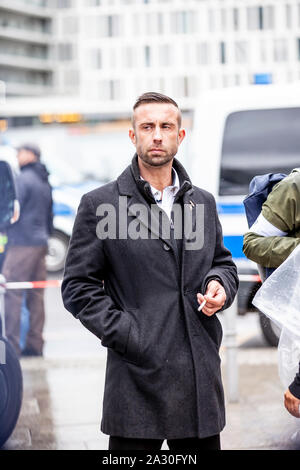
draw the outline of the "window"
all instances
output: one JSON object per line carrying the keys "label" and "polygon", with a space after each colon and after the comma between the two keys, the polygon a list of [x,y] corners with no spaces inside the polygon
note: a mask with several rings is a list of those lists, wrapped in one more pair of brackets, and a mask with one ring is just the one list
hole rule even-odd
{"label": "window", "polygon": [[135,36],[139,35],[144,34],[145,28],[146,30],[146,26],[144,23],[146,17],[147,16],[141,13],[132,13],[134,14],[130,15],[131,23],[130,28],[131,26],[131,31],[133,31]]}
{"label": "window", "polygon": [[274,29],[274,7],[272,6],[265,6],[263,10],[263,29]]}
{"label": "window", "polygon": [[133,47],[127,46],[125,46],[121,55],[122,59],[123,66],[126,68],[131,68],[135,66],[136,62],[136,55],[135,55]]}
{"label": "window", "polygon": [[78,19],[79,18],[71,16],[73,17],[65,17],[63,20],[63,29],[64,33],[69,34],[76,34],[78,31]]}
{"label": "window", "polygon": [[227,29],[227,10],[223,8],[220,11],[220,19],[221,27],[221,31],[226,31]]}
{"label": "window", "polygon": [[87,37],[95,38],[98,37],[112,37],[121,36],[123,27],[122,18],[118,15],[101,15],[93,16],[91,15],[84,18],[84,32]]}
{"label": "window", "polygon": [[275,39],[273,45],[273,49],[274,61],[277,62],[283,62],[288,60],[288,52],[287,41],[284,39]]}
{"label": "window", "polygon": [[173,91],[174,96],[184,97],[185,98],[192,97],[196,95],[196,81],[195,77],[188,76],[183,76],[179,77],[175,77],[173,81],[173,83],[174,93]]}
{"label": "window", "polygon": [[238,8],[233,8],[233,28],[236,32],[239,28],[239,12]]}
{"label": "window", "polygon": [[102,67],[102,53],[101,49],[97,48],[93,49],[91,49],[90,54],[90,64],[91,68],[96,69],[101,69]]}
{"label": "window", "polygon": [[226,62],[226,44],[222,41],[221,43],[220,41],[219,47],[220,59],[220,63],[225,64]]}
{"label": "window", "polygon": [[121,87],[120,80],[110,80],[109,83],[109,99],[112,100],[117,100],[121,99],[121,95],[120,93]]}
{"label": "window", "polygon": [[209,32],[214,32],[216,30],[215,19],[215,14],[214,10],[209,9],[208,12],[208,28]]}
{"label": "window", "polygon": [[209,47],[207,43],[198,43],[196,46],[196,59],[198,64],[203,65],[207,65],[209,62]]}
{"label": "window", "polygon": [[182,43],[181,48],[181,52],[182,56],[181,63],[187,66],[191,65],[193,63],[192,56],[192,52],[193,45],[191,44],[186,43]]}
{"label": "window", "polygon": [[260,30],[264,29],[263,11],[263,8],[261,7],[259,7],[258,10],[259,27]]}
{"label": "window", "polygon": [[72,6],[72,0],[57,0],[57,7],[60,8],[71,8]]}
{"label": "window", "polygon": [[101,0],[85,0],[86,7],[90,7],[99,6],[101,5]]}
{"label": "window", "polygon": [[287,174],[294,168],[299,166],[300,129],[300,108],[253,110],[232,113],[227,119],[225,125],[221,162],[221,171],[219,195],[247,195],[250,181],[257,174],[282,172]]}
{"label": "window", "polygon": [[268,61],[268,51],[267,42],[264,38],[263,40],[260,40],[260,59],[263,63],[267,61]]}
{"label": "window", "polygon": [[67,88],[71,88],[69,87],[75,88],[79,86],[79,71],[77,70],[66,70],[64,73],[64,79],[65,87]]}
{"label": "window", "polygon": [[291,5],[287,4],[286,6],[285,4],[286,21],[286,25],[287,29],[291,28],[292,24],[292,16]]}
{"label": "window", "polygon": [[111,47],[107,50],[108,52],[108,60],[109,68],[114,69],[116,68],[117,64],[117,51],[115,47]]}
{"label": "window", "polygon": [[264,7],[251,7],[247,8],[247,26],[249,30],[253,30],[274,29],[274,10],[273,6],[266,6]]}
{"label": "window", "polygon": [[259,9],[256,7],[248,7],[247,10],[247,26],[248,30],[254,30],[259,29],[260,20],[259,19]]}
{"label": "window", "polygon": [[245,41],[236,41],[234,44],[234,49],[235,59],[236,63],[240,64],[247,63],[248,57],[248,43]]}
{"label": "window", "polygon": [[163,17],[162,13],[153,12],[146,15],[146,30],[148,35],[162,34],[163,32]]}
{"label": "window", "polygon": [[177,34],[184,34],[191,33],[195,31],[196,17],[196,12],[192,11],[179,11],[171,13],[171,32]]}
{"label": "window", "polygon": [[173,61],[173,46],[171,46],[168,44],[162,44],[164,45],[160,45],[158,51],[158,55],[159,65],[165,67],[163,66],[168,66],[172,65]]}
{"label": "window", "polygon": [[109,81],[107,80],[101,80],[99,83],[99,99],[105,101],[109,99],[110,93],[110,88]]}
{"label": "window", "polygon": [[150,67],[151,65],[151,50],[150,46],[146,45],[144,48],[144,62],[146,67]]}
{"label": "window", "polygon": [[68,43],[62,43],[58,45],[58,50],[59,60],[64,61],[69,61],[73,59],[73,51],[72,44]]}

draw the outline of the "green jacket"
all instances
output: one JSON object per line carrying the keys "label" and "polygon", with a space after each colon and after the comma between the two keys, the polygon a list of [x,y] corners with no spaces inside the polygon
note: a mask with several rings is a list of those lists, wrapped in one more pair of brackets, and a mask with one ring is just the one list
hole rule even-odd
{"label": "green jacket", "polygon": [[300,167],[292,171],[287,177],[275,185],[262,207],[261,214],[266,220],[280,231],[286,233],[286,236],[265,236],[259,235],[250,229],[244,236],[243,250],[246,257],[265,267],[274,268],[278,267],[289,255],[300,242]]}

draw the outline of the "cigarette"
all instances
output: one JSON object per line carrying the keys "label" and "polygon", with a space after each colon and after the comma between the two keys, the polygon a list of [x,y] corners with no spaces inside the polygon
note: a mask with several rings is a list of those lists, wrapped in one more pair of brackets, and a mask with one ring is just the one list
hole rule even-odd
{"label": "cigarette", "polygon": [[199,313],[205,305],[206,304],[206,300],[204,300],[200,305],[198,308]]}

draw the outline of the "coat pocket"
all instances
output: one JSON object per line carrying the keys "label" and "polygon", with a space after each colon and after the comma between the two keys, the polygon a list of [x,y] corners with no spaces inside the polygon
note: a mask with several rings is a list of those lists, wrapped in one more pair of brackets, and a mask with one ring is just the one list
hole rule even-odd
{"label": "coat pocket", "polygon": [[126,349],[123,355],[123,359],[127,362],[132,363],[138,365],[140,364],[141,354],[141,337],[142,339],[141,331],[141,327],[137,309],[127,309],[127,311],[130,316],[130,328],[127,342]]}
{"label": "coat pocket", "polygon": [[218,351],[222,341],[222,329],[221,324],[216,314],[209,316],[205,315],[202,311],[198,313],[199,304],[197,300],[197,291],[188,291],[189,308],[190,316],[193,326],[192,336],[201,336],[204,332],[208,335],[209,339],[213,341],[213,343],[217,348]]}

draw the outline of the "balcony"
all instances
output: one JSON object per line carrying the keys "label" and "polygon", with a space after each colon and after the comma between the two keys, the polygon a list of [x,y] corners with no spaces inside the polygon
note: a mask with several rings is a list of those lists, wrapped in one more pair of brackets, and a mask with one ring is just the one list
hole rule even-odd
{"label": "balcony", "polygon": [[35,44],[50,44],[54,42],[53,36],[49,33],[44,33],[36,31],[31,31],[23,29],[15,28],[7,26],[7,27],[0,27],[0,37],[17,41],[25,42]]}
{"label": "balcony", "polygon": [[6,82],[6,97],[13,96],[38,96],[42,95],[44,96],[51,95],[55,92],[53,86],[33,83],[22,83]]}
{"label": "balcony", "polygon": [[16,0],[0,0],[0,10],[4,10],[8,11],[22,14],[22,15],[33,16],[40,18],[51,19],[53,16],[53,10],[49,8],[42,6],[32,4],[28,2],[24,2]]}
{"label": "balcony", "polygon": [[54,70],[55,65],[53,61],[50,59],[37,58],[11,54],[5,54],[0,52],[0,65],[11,68],[25,69],[30,70],[50,72]]}

